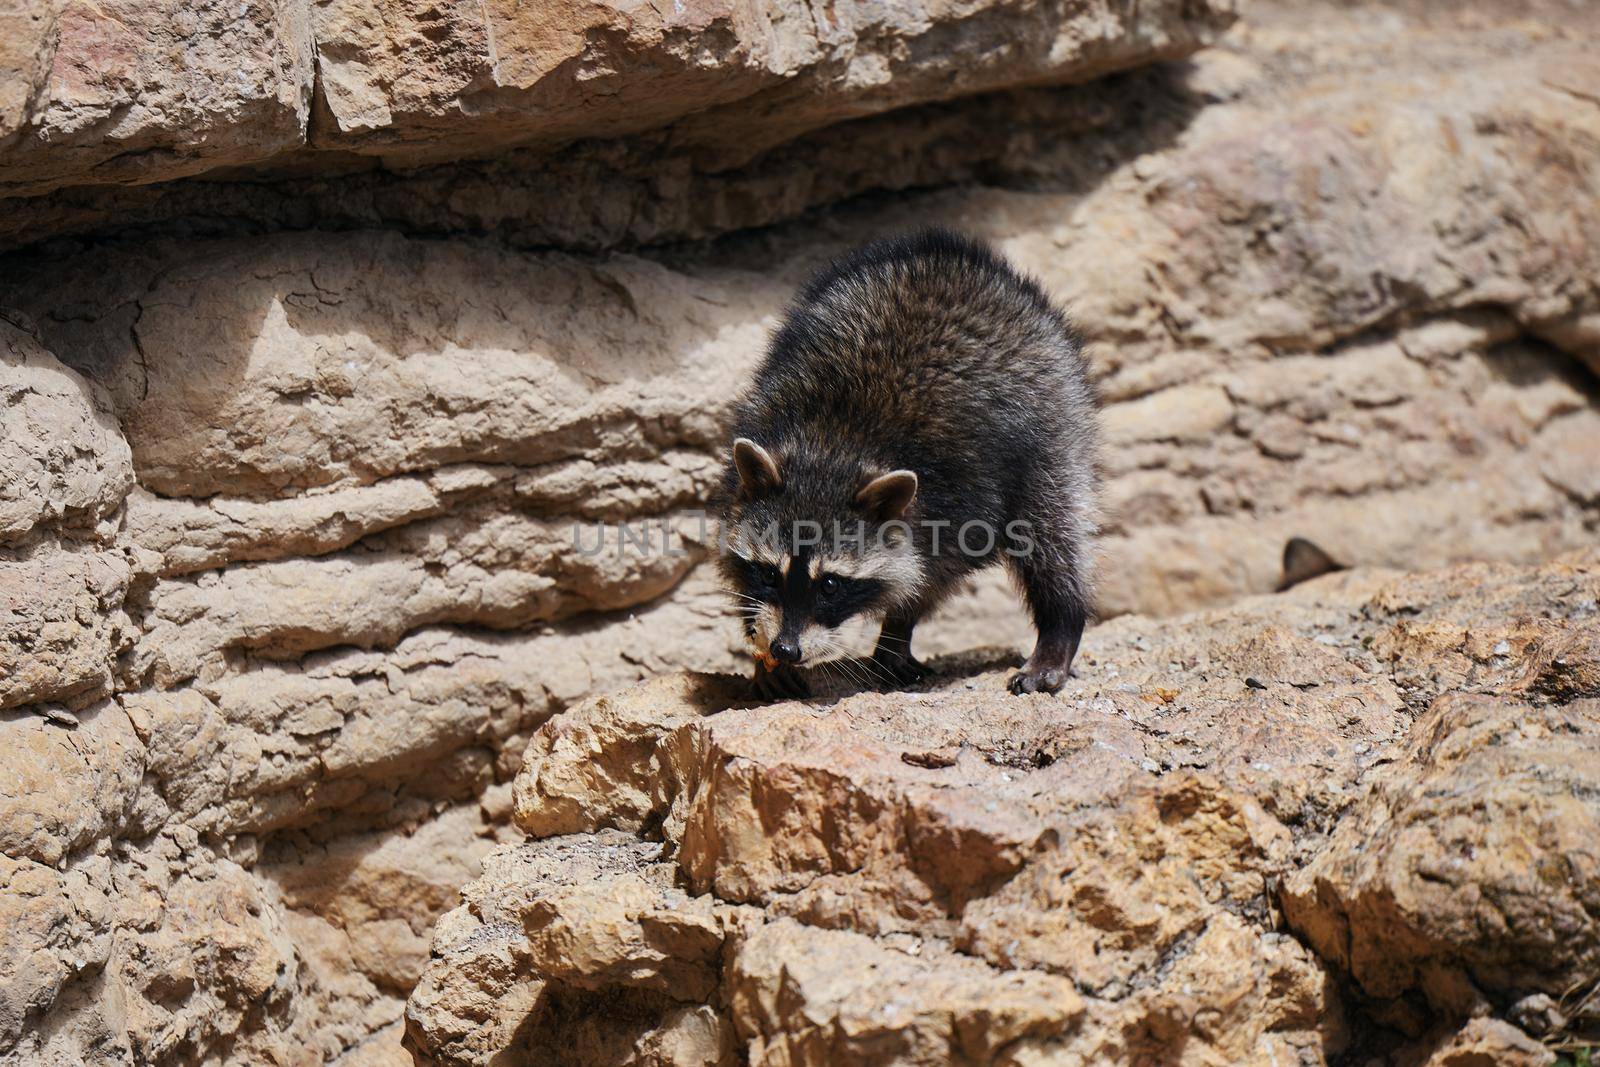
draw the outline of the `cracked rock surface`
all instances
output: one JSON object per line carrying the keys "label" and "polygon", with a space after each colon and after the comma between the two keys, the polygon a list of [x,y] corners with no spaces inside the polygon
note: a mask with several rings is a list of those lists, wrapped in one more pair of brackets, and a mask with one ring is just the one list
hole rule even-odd
{"label": "cracked rock surface", "polygon": [[[407,1010],[407,1042],[422,1063],[486,1064],[514,1054],[549,1063],[990,1064],[1331,1062],[1345,1055],[1399,1053],[1378,1062],[1543,1061],[1538,1043],[1507,1019],[1532,997],[1579,1003],[1593,983],[1600,944],[1600,555],[1591,550],[1540,566],[1477,565],[1417,574],[1353,571],[1223,609],[1161,621],[1124,617],[1091,631],[1072,682],[1056,697],[1012,697],[981,657],[953,657],[918,691],[888,694],[836,691],[805,702],[749,707],[731,679],[682,673],[590,700],[554,718],[535,734],[516,784],[515,822],[531,839],[499,849],[436,930],[431,960]],[[1589,1004],[1566,1024],[1593,1034],[1600,1004]],[[681,1061],[647,1051],[670,1040],[694,1051]]]}

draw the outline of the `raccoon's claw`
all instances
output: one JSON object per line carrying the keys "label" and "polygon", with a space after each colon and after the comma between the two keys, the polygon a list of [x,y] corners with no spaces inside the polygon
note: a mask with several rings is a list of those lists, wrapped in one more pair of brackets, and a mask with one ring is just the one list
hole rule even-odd
{"label": "raccoon's claw", "polygon": [[760,699],[770,702],[777,702],[794,699],[802,699],[810,695],[809,687],[795,667],[781,663],[771,670],[758,663],[753,681],[753,689]]}
{"label": "raccoon's claw", "polygon": [[889,654],[873,654],[874,676],[881,679],[887,688],[900,688],[916,684],[926,678],[930,669],[912,656]]}
{"label": "raccoon's claw", "polygon": [[1020,695],[1038,692],[1054,694],[1065,685],[1069,673],[1068,669],[1064,668],[1025,664],[1020,672],[1009,678],[1008,687],[1011,693]]}

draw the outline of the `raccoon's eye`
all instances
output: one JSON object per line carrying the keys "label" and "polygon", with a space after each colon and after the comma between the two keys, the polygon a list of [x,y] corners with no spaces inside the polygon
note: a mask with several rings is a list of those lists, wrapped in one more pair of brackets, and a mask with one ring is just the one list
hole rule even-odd
{"label": "raccoon's eye", "polygon": [[761,564],[756,567],[756,576],[763,585],[773,588],[779,587],[781,577],[778,568],[770,564]]}
{"label": "raccoon's eye", "polygon": [[839,592],[841,585],[839,579],[832,575],[825,575],[820,578],[819,585],[820,592],[825,596],[831,596]]}

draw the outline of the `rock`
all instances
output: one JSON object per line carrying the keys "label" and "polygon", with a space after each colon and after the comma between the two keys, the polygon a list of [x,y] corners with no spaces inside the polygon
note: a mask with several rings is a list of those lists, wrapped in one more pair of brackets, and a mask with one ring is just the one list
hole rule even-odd
{"label": "rock", "polygon": [[65,987],[78,976],[102,968],[110,955],[113,906],[108,865],[102,861],[63,871],[30,859],[13,857],[8,850],[0,855],[0,883],[6,890],[0,897],[0,1055],[21,1059],[13,1054],[19,1040],[43,1042],[28,1023],[53,1006]]}
{"label": "rock", "polygon": [[[442,919],[437,943],[457,966],[424,971],[410,1012],[431,1022],[452,1014],[445,1030],[408,1023],[407,1045],[420,1055],[446,1047],[452,1057],[483,1063],[504,1047],[537,1056],[537,1050],[521,1047],[526,1016],[549,1017],[559,1026],[564,1006],[588,992],[615,992],[619,985],[631,995],[639,1012],[597,1021],[584,1040],[606,1044],[625,1038],[633,1045],[653,1044],[687,1057],[681,1062],[730,1063],[732,1037],[725,1019],[698,1004],[714,990],[727,931],[737,925],[741,909],[691,899],[673,885],[671,865],[659,861],[659,848],[618,833],[603,833],[592,839],[562,839],[504,849],[491,855],[484,866],[506,877],[480,880],[467,890],[470,903]],[[546,981],[527,981],[535,967],[550,975]]]}
{"label": "rock", "polygon": [[530,772],[517,778],[515,790],[515,817],[520,828],[538,838],[597,830],[605,826],[638,831],[666,809],[671,780],[658,741],[670,731],[708,711],[723,710],[750,696],[738,679],[670,675],[614,695],[602,695],[587,703],[582,714],[565,715],[536,733],[523,758]]}
{"label": "rock", "polygon": [[132,572],[124,554],[108,551],[123,502],[134,482],[130,452],[102,391],[55,359],[34,335],[7,318],[0,320],[0,485],[0,709],[46,702],[85,703],[110,694],[112,659],[124,647],[127,619],[122,610]]}
{"label": "rock", "polygon": [[1600,955],[1592,911],[1600,885],[1600,866],[1586,845],[1600,837],[1600,812],[1593,802],[1600,704],[1590,699],[1544,709],[1500,698],[1451,694],[1438,699],[1416,725],[1408,757],[1379,775],[1366,799],[1342,824],[1327,850],[1288,882],[1284,900],[1287,916],[1322,955],[1352,975],[1366,995],[1389,1000],[1416,989],[1439,1011],[1465,1013],[1479,996],[1506,1006],[1536,992],[1556,997],[1589,981]]}
{"label": "rock", "polygon": [[104,538],[102,524],[119,510],[134,481],[130,452],[103,392],[84,377],[63,366],[31,333],[0,317],[0,467],[7,475],[0,487],[0,547],[17,545],[39,526],[89,539]]}
{"label": "rock", "polygon": [[[1181,1038],[1199,1061],[1310,1062],[1401,1045],[1398,1061],[1514,1051],[1523,1031],[1562,1041],[1586,1021],[1553,983],[1589,964],[1583,933],[1550,944],[1589,905],[1578,867],[1519,936],[1456,940],[1485,911],[1407,869],[1390,844],[1354,857],[1349,830],[1480,802],[1507,832],[1587,833],[1584,793],[1536,807],[1523,758],[1578,786],[1599,676],[1591,557],[1545,562],[1596,539],[1596,246],[1592,12],[1553,0],[1506,8],[1260,4],[1216,46],[1190,59],[1071,86],[1048,84],[1189,51],[1229,16],[1224,3],[868,9],[570,8],[539,25],[501,10],[342,3],[169,12],[120,0],[92,9],[23,4],[0,45],[0,185],[31,194],[0,222],[0,752],[0,1038],[0,1063],[397,1062],[402,1036],[426,1058],[658,1063],[914,1060],[1121,1062],[1159,1059]],[[1102,616],[1065,700],[1010,701],[998,684],[1032,630],[1000,574],[989,574],[918,633],[921,655],[962,652],[936,683],[907,696],[820,687],[828,703],[759,708],[743,703],[744,656],[696,517],[719,473],[725,415],[775,316],[804,275],[858,240],[931,221],[985,235],[1076,310],[1118,445],[1107,457]],[[1350,568],[1266,601],[1294,536]],[[1400,946],[1388,959],[1316,946],[1368,906]],[[1534,913],[1525,870],[1478,857],[1471,883],[1520,917]],[[1015,982],[993,1015],[981,991]]]}
{"label": "rock", "polygon": [[[326,487],[351,488],[464,463],[519,465],[523,491],[537,502],[541,480],[588,459],[596,469],[570,471],[570,496],[600,495],[611,472],[598,467],[627,459],[671,464],[679,449],[711,446],[714,427],[702,399],[727,372],[734,353],[760,346],[763,323],[724,312],[695,294],[695,278],[637,258],[590,265],[565,257],[520,257],[464,242],[428,247],[394,237],[364,236],[351,240],[323,237],[218,245],[197,261],[194,248],[169,248],[189,263],[141,280],[140,254],[118,263],[120,292],[99,308],[94,321],[69,327],[60,345],[111,389],[135,452],[141,486],[167,497],[261,498]],[[384,494],[376,488],[338,502],[363,523],[344,535],[349,540],[394,523]],[[275,521],[258,508],[253,521],[278,525],[291,552],[295,528],[326,525],[312,502],[283,502]],[[673,479],[671,470],[640,471],[637,481],[698,498],[710,475],[703,462]],[[615,320],[617,331],[606,341],[577,343],[596,313]],[[475,290],[471,305],[436,298],[441,276]],[[719,300],[738,300],[758,279],[735,279]],[[667,503],[656,499],[628,501],[627,515]]]}
{"label": "rock", "polygon": [[[1536,618],[1551,632],[1594,628],[1600,559],[1592,550],[1540,568],[1469,566],[1426,574],[1334,573],[1281,594],[1159,625],[1126,616],[1090,632],[1076,676],[1058,697],[1006,697],[1005,674],[960,658],[918,693],[827,694],[815,701],[742,708],[719,678],[668,677],[573,707],[536,733],[517,782],[517,825],[541,839],[500,849],[435,936],[434,954],[408,1010],[408,1046],[429,1064],[486,1064],[505,1048],[535,1058],[585,1032],[598,1043],[570,1060],[601,1063],[611,997],[629,1002],[625,1038],[663,1025],[674,997],[723,1011],[751,1064],[894,1062],[1131,1062],[1179,1039],[1203,1062],[1327,1061],[1380,1021],[1398,1021],[1382,1001],[1426,992],[1420,1024],[1450,1028],[1539,992],[1555,998],[1594,970],[1594,871],[1584,858],[1600,813],[1588,775],[1600,737],[1600,704],[1568,693],[1521,702],[1543,654],[1534,640],[1508,646],[1494,672],[1437,673],[1438,646],[1394,637],[1455,618],[1486,630],[1465,648]],[[1536,1045],[1510,1022],[1478,1020],[1432,1052],[1431,1062],[1474,1062],[1491,1047],[1525,1058]],[[1346,975],[1361,997],[1346,1004],[1333,988]]]}
{"label": "rock", "polygon": [[[1408,45],[1432,59],[1394,59],[1378,104],[1340,78],[1389,44],[1333,21],[1328,43],[1244,28],[1224,54],[1257,63],[1258,74],[1179,131],[1123,124],[1093,143],[1120,165],[1066,192],[949,195],[873,222],[887,231],[930,219],[977,228],[1074,306],[1086,329],[1117,448],[1110,455],[1103,611],[1169,612],[1276,587],[1283,543],[1309,532],[1340,562],[1424,567],[1467,556],[1532,560],[1588,540],[1595,498],[1577,461],[1596,434],[1592,377],[1539,342],[1557,305],[1581,315],[1593,300],[1590,219],[1572,212],[1598,180],[1575,146],[1596,133],[1545,73],[1568,68],[1573,42],[1430,28]],[[580,609],[621,610],[667,591],[687,567],[608,568],[563,590],[466,559],[450,581],[416,566],[407,530],[452,540],[451,515],[478,529],[506,528],[505,512],[536,508],[546,528],[513,534],[549,571],[567,568],[550,536],[575,520],[660,517],[703,500],[716,474],[717,427],[734,382],[751,367],[767,324],[804,272],[861,234],[840,216],[841,238],[815,226],[722,245],[716,255],[576,257],[367,233],[188,242],[97,251],[17,278],[16,292],[56,348],[111,389],[152,499],[135,496],[129,522],[171,577],[316,553],[323,563],[244,571],[226,578],[242,605],[275,603],[285,582],[339,590],[352,576],[340,553],[383,531],[401,555],[367,578],[374,615],[393,628],[448,622],[531,625]],[[268,649],[393,640],[369,619],[304,618],[259,639]],[[185,677],[221,649],[253,644],[260,619],[207,619],[168,678]],[[1484,75],[1458,93],[1417,95],[1434,62],[1477,56]],[[1523,134],[1565,161],[1536,186],[1505,179],[1531,148]],[[1280,47],[1318,74],[1294,93],[1280,92],[1269,70]],[[1364,229],[1366,218],[1419,219],[1456,211],[1396,242]],[[1506,217],[1538,218],[1540,232],[1583,234],[1558,258]],[[1348,196],[1306,200],[1323,171],[1351,177]],[[184,618],[212,595],[175,587],[161,601]],[[1469,188],[1500,189],[1504,211],[1479,209]],[[1278,244],[1255,242],[1253,219],[1274,218]],[[1143,262],[1168,263],[1172,279],[1149,276]],[[439,298],[440,277],[463,295]],[[492,587],[482,611],[472,590]]]}
{"label": "rock", "polygon": [[746,1047],[751,1063],[845,1065],[890,1062],[1022,1062],[1052,1054],[1064,1034],[1071,1031],[1085,1011],[1084,1002],[1067,978],[1025,970],[1000,970],[938,946],[887,946],[856,933],[815,928],[782,918],[757,928],[739,947],[731,968],[731,1011],[755,1036]]}
{"label": "rock", "polygon": [[923,3],[886,8],[849,2],[820,17],[796,4],[733,5],[702,0],[664,10],[575,3],[537,14],[511,5],[440,9],[421,4],[381,5],[362,0],[262,0],[239,9],[217,5],[178,8],[151,0],[117,0],[102,13],[38,4],[13,17],[18,34],[4,62],[18,85],[0,105],[0,193],[34,196],[60,186],[151,182],[223,167],[303,165],[306,159],[355,151],[406,165],[485,153],[535,140],[550,148],[575,138],[607,138],[676,124],[675,137],[723,156],[722,166],[817,126],[922,101],[1049,81],[1081,81],[1124,67],[1188,54],[1233,20],[1232,0],[1163,1],[1129,10],[1101,0],[1067,12],[1049,5],[984,4],[958,11]]}
{"label": "rock", "polygon": [[479,871],[483,860],[500,838],[475,804],[448,807],[411,833],[372,832],[345,834],[323,841],[297,833],[280,835],[265,847],[257,871],[281,896],[285,924],[302,957],[306,990],[297,1003],[308,1016],[299,1020],[299,1034],[313,1047],[318,1062],[348,1057],[357,1049],[374,1064],[405,1063],[398,1031],[386,1032],[386,1024],[399,1019],[405,996],[413,989],[426,962],[433,923],[457,902],[460,885]]}
{"label": "rock", "polygon": [[535,138],[549,143],[579,137],[608,137],[676,123],[675,137],[708,147],[726,167],[811,127],[915,102],[1049,80],[1082,80],[1123,66],[1186,53],[1234,17],[1227,0],[1185,5],[1168,1],[1129,10],[1098,2],[1067,12],[1046,6],[982,4],[956,11],[918,2],[889,9],[851,2],[834,7],[822,18],[798,5],[779,3],[742,7],[697,0],[666,10],[643,7],[625,11],[597,4],[572,4],[554,18],[531,18],[512,7],[489,6],[445,15],[423,5],[381,11],[367,0],[335,0],[314,9],[327,121],[312,126],[313,146],[347,148],[404,161],[450,157]]}
{"label": "rock", "polygon": [[1546,1067],[1551,1063],[1551,1050],[1502,1020],[1478,1018],[1470,1021],[1431,1050],[1422,1062],[1428,1067]]}
{"label": "rock", "polygon": [[[193,834],[180,834],[152,840],[129,864],[104,855],[80,857],[60,870],[0,857],[7,890],[0,900],[7,913],[0,967],[0,1054],[18,1062],[83,1062],[81,1049],[98,1045],[105,1060],[170,1061],[187,1048],[215,1048],[226,1040],[248,1058],[289,1054],[281,1033],[299,977],[295,956],[261,884],[239,866],[200,847]],[[39,1027],[35,1020],[54,1006],[57,1026]]]}
{"label": "rock", "polygon": [[[484,1064],[506,1048],[533,1057],[618,1024],[602,1005],[627,1001],[627,1034],[654,1032],[675,998],[721,1007],[749,1063],[897,1063],[1130,1062],[1181,1039],[1196,1057],[1219,1062],[1326,1061],[1394,1012],[1379,1003],[1416,989],[1427,995],[1421,1025],[1451,1028],[1538,991],[1555,998],[1595,967],[1592,910],[1600,875],[1584,857],[1600,816],[1587,780],[1600,730],[1595,701],[1566,695],[1520,703],[1543,653],[1530,641],[1502,653],[1505,669],[1468,679],[1426,671],[1440,653],[1417,642],[1386,651],[1394,633],[1448,615],[1494,633],[1524,617],[1574,631],[1594,628],[1600,559],[1592,550],[1539,568],[1469,567],[1407,576],[1341,571],[1268,597],[1161,625],[1125,617],[1090,631],[1076,676],[1058,697],[1011,698],[980,659],[955,660],[922,692],[852,695],[847,685],[814,701],[745,708],[719,678],[671,677],[583,703],[546,724],[531,744],[517,786],[517,824],[541,840],[502,848],[441,926],[422,982],[408,1009],[408,1044],[424,1063]],[[1432,1062],[1465,1063],[1491,1045],[1525,1056],[1529,1039],[1498,1019],[1437,1045]],[[1348,976],[1361,996],[1350,1004],[1333,991]],[[1315,951],[1281,931],[1287,922]]]}
{"label": "rock", "polygon": [[267,183],[250,173],[210,172],[203,181],[178,180],[142,185],[68,187],[29,199],[30,211],[0,215],[0,247],[20,247],[46,238],[137,228],[159,232],[183,230],[392,228],[426,234],[490,233],[516,246],[598,250],[703,237],[774,223],[861,193],[1039,173],[1041,151],[1147,121],[1152,98],[1183,107],[1181,81],[1164,65],[1077,85],[1024,89],[901,108],[824,127],[765,152],[742,167],[723,168],[700,146],[677,139],[670,130],[565,145],[556,153],[535,144],[479,158],[402,169],[364,168],[336,175],[290,171]]}
{"label": "rock", "polygon": [[125,617],[122,610],[130,575],[126,562],[119,557],[88,551],[42,552],[24,563],[0,559],[0,709],[48,701],[88,701],[111,693],[112,659],[122,648]]}
{"label": "rock", "polygon": [[55,30],[61,5],[52,0],[32,0],[9,6],[0,16],[0,75],[0,139],[6,138],[32,119],[52,65],[57,41]]}
{"label": "rock", "polygon": [[308,7],[304,0],[253,0],[241,7],[219,2],[180,6],[158,0],[107,0],[105,6],[51,5],[24,24],[34,40],[54,40],[53,56],[42,66],[49,72],[15,112],[20,120],[0,122],[0,196],[32,195],[67,184],[148,181],[189,175],[220,166],[253,163],[303,144],[312,95],[314,51]]}
{"label": "rock", "polygon": [[1182,386],[1160,391],[1113,407],[1107,413],[1105,428],[1107,443],[1114,448],[1152,441],[1200,442],[1213,439],[1232,424],[1233,404],[1224,388],[1214,385]]}
{"label": "rock", "polygon": [[70,730],[41,717],[5,714],[2,718],[8,760],[0,773],[0,854],[53,867],[67,856],[115,834],[133,806],[144,770],[144,750],[126,714],[114,703],[106,702],[77,714]]}

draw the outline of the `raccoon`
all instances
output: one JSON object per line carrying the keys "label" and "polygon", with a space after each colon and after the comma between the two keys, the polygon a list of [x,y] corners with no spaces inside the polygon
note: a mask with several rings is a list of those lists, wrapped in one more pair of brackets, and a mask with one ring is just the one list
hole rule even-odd
{"label": "raccoon", "polygon": [[731,453],[718,497],[725,542],[719,561],[757,659],[756,688],[767,697],[804,695],[798,668],[841,656],[847,623],[882,623],[869,667],[893,686],[915,683],[926,671],[910,649],[916,624],[975,570],[1003,560],[1028,603],[1038,634],[1035,650],[1009,682],[1012,693],[1055,692],[1066,680],[1089,614],[1097,473],[1097,404],[1074,327],[1041,290],[982,243],[946,230],[934,229],[866,244],[823,270],[805,285],[770,340],[764,361],[736,408]]}

